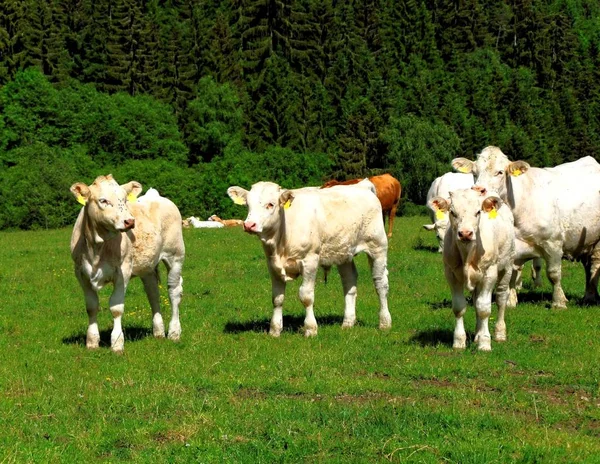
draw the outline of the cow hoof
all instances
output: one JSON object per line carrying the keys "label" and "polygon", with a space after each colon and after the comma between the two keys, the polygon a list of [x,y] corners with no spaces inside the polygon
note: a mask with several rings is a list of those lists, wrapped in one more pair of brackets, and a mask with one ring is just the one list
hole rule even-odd
{"label": "cow hoof", "polygon": [[463,337],[455,337],[453,343],[453,349],[460,350],[462,350],[466,348],[466,336],[461,336]]}
{"label": "cow hoof", "polygon": [[177,342],[180,340],[181,331],[172,331],[174,332],[169,332],[168,337],[168,339],[172,341]]}
{"label": "cow hoof", "polygon": [[489,352],[493,349],[491,349],[491,344],[488,342],[487,344],[485,343],[478,345],[478,350],[484,352]]}
{"label": "cow hoof", "polygon": [[560,310],[566,310],[567,308],[567,307],[566,303],[560,302],[557,303],[553,302],[551,306],[551,309]]}
{"label": "cow hoof", "polygon": [[355,319],[353,320],[344,320],[342,324],[342,329],[346,329],[351,328],[355,325]]}
{"label": "cow hoof", "polygon": [[164,330],[154,330],[153,332],[153,336],[156,338],[165,338],[165,335]]}
{"label": "cow hoof", "polygon": [[269,335],[273,337],[279,337],[281,333],[281,329],[277,329],[271,328],[269,331]]}
{"label": "cow hoof", "polygon": [[317,336],[317,328],[315,327],[305,327],[304,333],[305,337],[313,337]]}
{"label": "cow hoof", "polygon": [[506,342],[507,339],[506,334],[507,333],[500,333],[496,332],[494,336],[494,340],[497,342]]}
{"label": "cow hoof", "polygon": [[87,349],[98,349],[99,347],[100,338],[99,334],[91,334],[93,335],[88,334],[86,338],[86,345]]}
{"label": "cow hoof", "polygon": [[392,236],[392,233],[388,233],[387,236],[389,238],[393,237]]}

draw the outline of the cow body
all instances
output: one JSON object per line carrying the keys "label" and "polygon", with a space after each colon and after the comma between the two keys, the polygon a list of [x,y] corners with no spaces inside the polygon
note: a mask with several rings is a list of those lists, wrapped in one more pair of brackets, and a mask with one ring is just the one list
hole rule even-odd
{"label": "cow body", "polygon": [[221,222],[213,221],[215,220],[210,219],[206,221],[199,220],[197,217],[191,216],[183,221],[183,227],[188,228],[208,228],[217,229],[225,227]]}
{"label": "cow body", "polygon": [[89,321],[86,342],[87,348],[98,348],[100,339],[97,321],[99,308],[98,291],[110,282],[114,287],[109,303],[114,322],[111,338],[111,347],[114,352],[124,351],[124,338],[121,321],[124,310],[124,299],[128,283],[132,277],[138,276],[142,279],[153,313],[153,332],[155,337],[165,337],[164,326],[160,310],[157,266],[162,260],[168,269],[168,290],[172,311],[172,315],[167,336],[174,341],[180,338],[179,306],[182,294],[182,282],[181,271],[185,254],[185,249],[182,234],[182,220],[177,207],[169,200],[160,196],[156,190],[151,189],[142,197],[135,200],[142,188],[139,183],[133,181],[120,187],[110,175],[98,177],[91,186],[80,183],[72,185],[71,190],[81,203],[85,203],[76,221],[71,238],[71,252],[75,267],[75,274],[84,292]]}
{"label": "cow body", "polygon": [[244,223],[244,231],[257,235],[261,240],[266,257],[272,284],[272,298],[274,309],[270,327],[270,335],[279,336],[283,326],[282,311],[286,282],[302,275],[303,280],[299,294],[306,311],[304,326],[306,336],[317,335],[317,324],[313,310],[315,282],[319,265],[325,268],[337,266],[342,279],[345,297],[345,307],[343,327],[353,327],[356,318],[355,313],[357,273],[352,257],[363,251],[368,254],[374,282],[380,301],[380,328],[391,328],[391,318],[387,304],[388,283],[387,270],[387,239],[381,216],[381,207],[376,196],[366,188],[352,187],[340,187],[322,190],[309,188],[294,190],[285,190],[276,184],[268,182],[258,182],[248,191],[239,187],[230,187],[227,192],[234,202],[248,205],[248,215]]}
{"label": "cow body", "polygon": [[448,172],[433,181],[427,195],[427,205],[430,211],[430,216],[433,223],[423,226],[426,230],[435,231],[439,244],[439,252],[443,252],[444,243],[444,239],[449,223],[448,213],[441,210],[436,203],[432,201],[435,197],[440,197],[446,200],[450,199],[450,192],[460,189],[465,189],[469,188],[474,184],[473,175],[469,173],[468,174]]}
{"label": "cow body", "polygon": [[476,188],[497,191],[502,199],[506,201],[513,212],[516,231],[516,251],[515,266],[521,266],[529,259],[541,257],[547,262],[547,274],[553,286],[552,307],[565,308],[567,301],[561,286],[561,260],[563,256],[582,260],[586,273],[586,290],[584,302],[598,302],[597,286],[600,266],[600,196],[597,189],[600,184],[600,166],[593,158],[588,157],[553,168],[533,168],[523,161],[511,162],[498,147],[487,147],[478,156],[475,162],[461,158],[453,160],[453,165],[456,169],[473,172],[476,178]]}
{"label": "cow body", "polygon": [[[401,194],[401,185],[399,181],[389,174],[380,175],[367,178],[375,187],[377,197],[381,204],[382,213],[384,222],[387,215],[389,223],[388,228],[388,237],[392,237],[393,228],[393,224],[395,217]],[[352,185],[360,182],[364,179],[354,179],[340,182],[341,181],[332,180],[325,183],[321,188],[328,188],[340,185]]]}
{"label": "cow body", "polygon": [[213,221],[221,224],[225,227],[239,227],[243,226],[243,220],[237,219],[226,219],[224,220],[219,217],[216,215],[211,215],[208,219],[209,221]]}
{"label": "cow body", "polygon": [[466,345],[466,336],[463,319],[467,303],[463,293],[465,289],[471,291],[477,316],[477,328],[475,339],[479,349],[485,351],[491,350],[491,339],[488,324],[491,308],[492,293],[496,287],[496,300],[498,307],[498,317],[495,329],[495,341],[506,341],[506,329],[504,315],[509,295],[509,287],[513,265],[515,249],[515,233],[513,216],[509,208],[499,197],[491,196],[486,198],[476,191],[469,189],[460,189],[451,193],[449,203],[439,196],[440,203],[446,205],[446,211],[450,211],[450,226],[447,231],[443,253],[445,275],[452,293],[452,305],[456,320],[453,347],[457,349],[464,349]]}

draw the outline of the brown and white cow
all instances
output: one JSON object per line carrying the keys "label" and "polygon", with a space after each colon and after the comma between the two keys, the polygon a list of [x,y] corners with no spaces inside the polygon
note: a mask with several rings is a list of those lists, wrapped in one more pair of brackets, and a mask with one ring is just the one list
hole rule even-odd
{"label": "brown and white cow", "polygon": [[224,225],[224,227],[234,227],[243,226],[243,220],[237,219],[222,219],[216,215],[212,215],[207,219],[210,221],[214,221],[220,223]]}
{"label": "brown and white cow", "polygon": [[[368,178],[375,187],[377,196],[381,204],[383,218],[384,222],[387,215],[389,223],[388,230],[388,237],[392,237],[393,228],[393,224],[395,217],[401,194],[401,185],[399,181],[388,173],[382,175],[374,176]],[[327,188],[339,185],[352,185],[361,182],[363,178],[344,181],[331,180],[325,183],[321,188]]]}
{"label": "brown and white cow", "polygon": [[357,271],[352,257],[363,251],[368,255],[375,287],[380,300],[379,327],[383,329],[391,328],[391,317],[387,304],[388,284],[387,257],[388,243],[381,215],[381,206],[377,198],[368,188],[354,187],[343,187],[320,190],[312,188],[287,190],[272,182],[260,182],[253,185],[250,191],[237,186],[230,187],[226,192],[236,204],[248,205],[248,215],[244,223],[244,231],[259,236],[266,256],[272,284],[272,300],[274,309],[269,332],[272,336],[279,336],[283,327],[282,307],[284,300],[286,282],[302,276],[299,295],[306,311],[304,330],[306,336],[317,335],[317,323],[313,310],[315,282],[319,265],[326,268],[336,265],[342,280],[345,297],[345,309],[342,327],[352,327],[356,321],[355,309],[357,290]]}
{"label": "brown and white cow", "polygon": [[98,348],[100,339],[97,321],[99,307],[98,291],[109,283],[114,283],[109,305],[114,321],[111,337],[111,347],[114,352],[122,352],[124,348],[124,337],[121,320],[123,314],[126,289],[131,277],[138,276],[142,279],[153,314],[153,332],[155,337],[165,337],[163,320],[160,312],[158,278],[158,265],[162,260],[168,271],[167,285],[172,311],[168,332],[169,339],[177,341],[180,337],[179,305],[182,295],[182,281],[181,272],[185,254],[182,232],[182,221],[180,213],[175,204],[158,194],[157,190],[151,189],[143,196],[136,200],[143,187],[137,182],[133,181],[120,186],[112,176],[98,176],[91,185],[76,183],[71,186],[71,192],[83,206],[76,221],[71,238],[71,252],[75,267],[75,274],[83,290],[89,319],[86,341],[87,348]]}
{"label": "brown and white cow", "polygon": [[[472,172],[475,177],[475,189],[496,191],[509,206],[513,212],[516,231],[516,251],[515,266],[520,267],[529,259],[541,257],[546,261],[548,276],[553,286],[552,307],[565,309],[567,301],[561,285],[561,260],[564,256],[581,260],[584,265],[586,276],[585,302],[594,303],[599,301],[597,286],[600,275],[600,196],[597,189],[600,184],[600,165],[590,156],[552,168],[536,168],[523,161],[512,161],[497,147],[489,146],[480,153],[475,161],[459,158],[452,160],[452,167],[461,172]],[[512,298],[516,303],[516,292]]]}
{"label": "brown and white cow", "polygon": [[506,329],[504,315],[509,295],[509,288],[515,252],[515,234],[513,216],[508,206],[497,196],[483,196],[477,191],[470,189],[461,189],[451,192],[449,201],[441,197],[435,197],[444,211],[449,211],[450,223],[444,242],[443,257],[446,278],[452,293],[452,305],[456,320],[453,348],[462,349],[466,347],[466,336],[463,319],[467,304],[464,294],[465,289],[472,292],[477,318],[477,328],[475,339],[479,350],[487,351],[491,350],[491,339],[488,326],[491,309],[492,293],[496,287],[496,300],[498,307],[498,317],[495,329],[495,341],[506,341]]}

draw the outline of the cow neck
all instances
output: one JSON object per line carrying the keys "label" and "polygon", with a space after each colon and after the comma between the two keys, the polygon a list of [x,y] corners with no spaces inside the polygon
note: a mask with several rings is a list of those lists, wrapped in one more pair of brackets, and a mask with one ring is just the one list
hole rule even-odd
{"label": "cow neck", "polygon": [[94,255],[96,251],[102,248],[106,242],[116,237],[115,234],[108,231],[92,220],[87,210],[87,206],[85,206],[81,230],[86,245],[86,249]]}
{"label": "cow neck", "polygon": [[512,211],[515,218],[519,215],[521,205],[523,204],[522,200],[525,190],[530,190],[530,186],[532,181],[529,175],[523,174],[518,180],[509,175],[506,184],[506,193],[501,196],[502,200],[506,201]]}
{"label": "cow neck", "polygon": [[271,257],[277,255],[282,255],[285,247],[284,239],[286,230],[285,213],[280,212],[280,218],[278,227],[275,227],[273,232],[266,234],[261,234],[260,239],[263,245],[264,250],[267,257]]}

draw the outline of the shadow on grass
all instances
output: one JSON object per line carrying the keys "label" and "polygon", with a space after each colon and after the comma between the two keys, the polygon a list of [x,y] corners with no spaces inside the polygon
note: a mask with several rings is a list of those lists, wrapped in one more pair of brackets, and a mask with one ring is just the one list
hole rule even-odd
{"label": "shadow on grass", "polygon": [[438,251],[439,247],[437,246],[430,245],[426,245],[420,242],[418,242],[413,246],[413,250],[418,251],[424,251],[438,254]]}
{"label": "shadow on grass", "polygon": [[[270,319],[264,318],[263,319],[241,322],[227,322],[224,329],[224,333],[234,334],[244,332],[256,332],[260,333],[269,331],[270,325]],[[283,316],[283,332],[298,332],[304,325],[304,316]],[[316,317],[318,326],[331,325],[342,325],[343,317],[339,315],[325,315]],[[355,325],[357,326],[361,325],[360,321],[357,321]]]}
{"label": "shadow on grass", "polygon": [[[127,326],[123,328],[125,336],[125,341],[130,342],[140,340],[148,337],[152,337],[153,333],[151,328],[139,326]],[[68,344],[81,345],[85,346],[86,342],[86,332],[82,332],[62,339],[63,344]],[[100,332],[100,347],[110,347],[111,335],[111,329],[105,329]]]}
{"label": "shadow on grass", "polygon": [[[447,346],[452,347],[453,343],[453,331],[449,330],[439,329],[432,329],[418,332],[409,339],[410,343],[417,344],[423,347],[432,346],[436,346],[441,344]],[[470,338],[469,334],[466,335],[468,340]]]}

